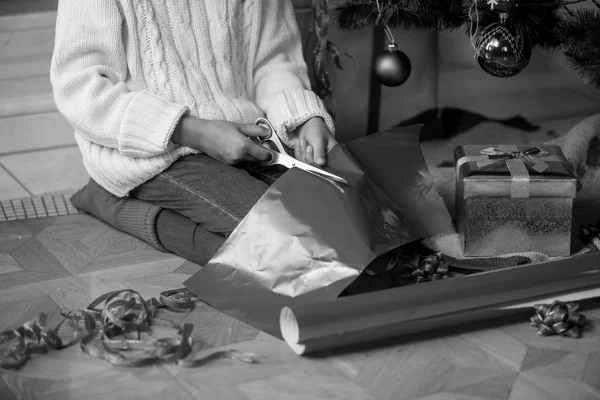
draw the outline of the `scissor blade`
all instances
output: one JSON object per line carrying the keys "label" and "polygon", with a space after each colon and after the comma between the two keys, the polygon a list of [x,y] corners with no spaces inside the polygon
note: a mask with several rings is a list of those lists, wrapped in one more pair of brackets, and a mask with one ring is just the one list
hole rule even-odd
{"label": "scissor blade", "polygon": [[287,168],[291,168],[295,167],[320,176],[320,177],[342,183],[347,184],[346,180],[338,176],[316,167],[314,167],[306,163],[299,161],[292,157],[275,152],[271,152],[273,153],[273,161],[271,162],[278,164],[286,166]]}
{"label": "scissor blade", "polygon": [[309,168],[301,168],[308,172],[318,175],[326,179],[332,180],[341,183],[346,184],[348,183],[345,179],[338,176],[330,173],[321,169],[312,167],[309,164]]}

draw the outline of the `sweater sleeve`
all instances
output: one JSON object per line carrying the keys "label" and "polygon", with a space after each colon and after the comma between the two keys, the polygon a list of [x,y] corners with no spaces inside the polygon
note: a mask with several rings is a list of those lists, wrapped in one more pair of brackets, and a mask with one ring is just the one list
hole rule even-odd
{"label": "sweater sleeve", "polygon": [[278,0],[276,1],[260,1],[258,22],[257,47],[253,72],[254,92],[257,103],[265,113],[284,143],[293,148],[297,139],[294,133],[297,127],[313,117],[322,117],[332,134],[336,134],[334,124],[321,99],[310,89],[306,63],[303,57],[302,42],[293,7],[291,0]]}
{"label": "sweater sleeve", "polygon": [[123,17],[116,0],[59,0],[55,38],[55,44],[50,73],[54,97],[58,109],[78,132],[88,140],[102,146],[118,149],[123,155],[131,157],[149,157],[164,153],[176,147],[170,138],[181,117],[190,111],[187,107],[172,103],[161,97],[146,91],[130,91],[125,82],[128,72],[122,31]]}

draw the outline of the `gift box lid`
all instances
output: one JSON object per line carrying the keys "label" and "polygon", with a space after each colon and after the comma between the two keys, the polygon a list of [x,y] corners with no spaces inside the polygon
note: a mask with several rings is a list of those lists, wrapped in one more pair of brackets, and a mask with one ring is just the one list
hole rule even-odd
{"label": "gift box lid", "polygon": [[544,161],[548,166],[542,173],[532,168],[527,168],[528,178],[528,197],[563,197],[574,198],[576,194],[577,180],[574,175],[571,167],[559,146],[549,145],[542,145],[538,146],[526,145],[509,146],[505,145],[494,146],[490,145],[465,145],[456,147],[454,157],[454,164],[456,168],[457,184],[457,194],[464,198],[475,197],[510,197],[514,189],[514,181],[505,159],[497,158],[493,164],[482,167],[478,166],[478,162],[489,157],[481,152],[491,148],[512,149],[518,152],[525,152],[536,148],[543,151],[534,159]]}

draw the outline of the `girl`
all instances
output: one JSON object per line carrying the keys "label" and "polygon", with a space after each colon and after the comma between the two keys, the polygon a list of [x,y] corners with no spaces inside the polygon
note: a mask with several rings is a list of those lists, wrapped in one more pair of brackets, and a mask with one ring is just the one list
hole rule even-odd
{"label": "girl", "polygon": [[119,197],[133,197],[179,213],[195,223],[209,235],[216,235],[224,239],[237,225],[267,189],[267,184],[239,167],[269,158],[268,152],[248,138],[267,134],[253,122],[262,115],[268,118],[285,144],[294,149],[295,156],[302,161],[325,165],[327,151],[335,145],[333,121],[319,98],[310,90],[306,64],[302,56],[301,39],[290,0],[59,0],[55,46],[51,68],[51,80],[58,109],[73,126],[84,164],[91,178],[112,195]]}

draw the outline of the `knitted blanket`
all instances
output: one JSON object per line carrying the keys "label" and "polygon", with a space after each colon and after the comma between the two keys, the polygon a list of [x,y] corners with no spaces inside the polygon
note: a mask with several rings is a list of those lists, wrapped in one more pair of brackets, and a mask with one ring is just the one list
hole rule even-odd
{"label": "knitted blanket", "polygon": [[[452,164],[453,150],[457,145],[474,144],[494,145],[503,144],[554,144],[559,145],[576,172],[578,180],[577,196],[574,203],[572,251],[577,252],[584,245],[576,238],[581,225],[596,224],[600,217],[600,114],[593,116],[582,121],[574,127],[565,135],[559,137],[550,130],[532,125],[520,117],[503,120],[493,120],[460,110],[446,109],[429,111],[401,124],[424,123],[421,135],[422,149],[435,181],[436,187],[451,213],[454,207],[454,196],[455,174]],[[161,251],[165,250],[159,242],[156,230],[156,219],[162,209],[158,207],[135,199],[117,198],[104,190],[94,182],[91,182],[73,196],[72,201],[75,207],[92,215],[120,230],[144,240]],[[455,231],[450,230],[433,238],[424,239],[424,244],[432,249],[456,258],[462,258],[462,253],[459,238]],[[522,254],[536,261],[547,260],[547,255],[536,253]]]}

